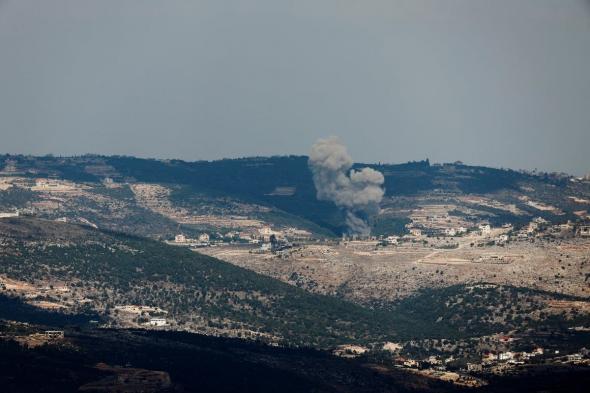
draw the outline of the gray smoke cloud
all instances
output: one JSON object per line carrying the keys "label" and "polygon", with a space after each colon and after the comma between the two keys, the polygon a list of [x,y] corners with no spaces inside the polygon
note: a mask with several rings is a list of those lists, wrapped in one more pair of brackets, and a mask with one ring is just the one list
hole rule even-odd
{"label": "gray smoke cloud", "polygon": [[357,170],[352,169],[353,161],[342,142],[337,137],[331,137],[318,140],[312,147],[308,163],[313,175],[313,179],[317,192],[318,200],[332,201],[339,207],[346,210],[346,222],[351,234],[370,235],[370,228],[367,222],[368,217],[379,212],[379,206],[384,194],[384,177],[382,173],[368,167]]}

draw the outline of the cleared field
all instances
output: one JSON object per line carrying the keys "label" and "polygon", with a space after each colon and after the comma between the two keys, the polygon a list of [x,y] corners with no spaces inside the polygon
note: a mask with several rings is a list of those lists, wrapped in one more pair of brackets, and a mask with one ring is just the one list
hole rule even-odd
{"label": "cleared field", "polygon": [[525,242],[513,242],[504,246],[472,247],[472,238],[461,239],[457,249],[434,250],[429,244],[411,243],[401,246],[377,247],[376,242],[351,242],[335,245],[318,245],[302,246],[281,257],[268,253],[251,253],[249,249],[232,246],[221,246],[199,250],[201,252],[317,293],[338,295],[361,304],[385,303],[404,298],[423,288],[436,288],[458,284],[483,282],[532,288],[572,295],[585,296],[590,295],[590,283],[586,280],[590,275],[590,239],[572,239],[553,242],[538,239],[535,243]]}

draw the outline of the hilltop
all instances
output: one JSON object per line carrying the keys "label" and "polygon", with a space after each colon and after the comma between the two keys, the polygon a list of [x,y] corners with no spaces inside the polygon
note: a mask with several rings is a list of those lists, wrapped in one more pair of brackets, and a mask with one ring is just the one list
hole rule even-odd
{"label": "hilltop", "polygon": [[[39,216],[47,218],[65,218],[80,222],[89,222],[98,226],[152,237],[169,238],[181,229],[190,234],[205,230],[224,234],[235,230],[248,231],[268,225],[278,228],[294,227],[308,232],[315,236],[339,236],[345,229],[343,212],[330,203],[318,200],[306,156],[255,157],[251,158],[188,162],[179,160],[160,160],[113,156],[41,157],[0,155],[1,176],[0,209],[30,208]],[[590,205],[590,182],[558,174],[539,174],[458,164],[432,164],[427,160],[400,164],[358,164],[354,167],[367,166],[383,173],[385,177],[385,196],[380,214],[370,220],[374,234],[404,233],[406,224],[414,220],[412,212],[425,206],[446,203],[454,206],[446,212],[458,220],[469,216],[497,224],[510,223],[522,226],[538,215],[552,222],[580,219],[580,213]]]}

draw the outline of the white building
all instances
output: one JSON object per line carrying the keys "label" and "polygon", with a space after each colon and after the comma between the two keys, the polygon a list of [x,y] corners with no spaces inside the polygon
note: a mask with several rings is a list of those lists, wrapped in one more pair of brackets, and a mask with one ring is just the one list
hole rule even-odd
{"label": "white building", "polygon": [[456,236],[457,232],[458,231],[454,228],[446,228],[444,232],[445,232],[445,235],[450,236]]}
{"label": "white building", "polygon": [[571,231],[574,227],[571,221],[568,220],[568,222],[563,224],[560,224],[559,227],[561,230],[566,231]]}
{"label": "white building", "polygon": [[467,232],[467,229],[464,227],[459,227],[457,228],[446,228],[444,232],[445,232],[445,235],[450,236],[455,236],[463,234]]}
{"label": "white building", "polygon": [[508,235],[504,234],[501,234],[496,240],[497,243],[500,244],[505,244],[509,239]]}
{"label": "white building", "polygon": [[0,212],[0,218],[6,218],[17,217],[19,216],[19,212],[17,211],[15,212]]}
{"label": "white building", "polygon": [[417,361],[413,359],[408,359],[403,362],[404,367],[411,368],[418,368],[419,364],[418,361]]}
{"label": "white building", "polygon": [[277,236],[280,234],[277,232],[273,231],[271,227],[270,226],[266,226],[259,229],[260,238],[265,242],[271,241],[270,240],[271,236],[273,235]]}
{"label": "white building", "polygon": [[228,240],[232,240],[236,238],[239,238],[239,232],[235,231],[229,231],[231,232],[227,232],[223,237]]}
{"label": "white building", "polygon": [[480,231],[482,235],[489,235],[491,232],[491,226],[488,224],[480,224],[479,227],[479,231]]}
{"label": "white building", "polygon": [[210,241],[210,237],[207,233],[203,233],[198,236],[198,239],[200,242],[207,243]]}
{"label": "white building", "polygon": [[539,228],[539,224],[535,222],[530,222],[528,225],[526,230],[528,234],[532,234],[538,230]]}
{"label": "white building", "polygon": [[393,245],[397,245],[398,243],[398,237],[396,236],[389,236],[385,239],[386,243]]}
{"label": "white building", "polygon": [[167,326],[167,322],[165,318],[151,318],[149,322],[148,323],[149,326],[159,326],[157,327],[163,326]]}
{"label": "white building", "polygon": [[175,243],[185,243],[187,241],[186,236],[182,234],[179,234],[175,236]]}
{"label": "white building", "polygon": [[573,354],[569,354],[565,356],[567,356],[567,360],[571,362],[578,362],[582,360],[583,358],[583,356],[579,353],[575,353]]}
{"label": "white building", "polygon": [[367,352],[368,350],[367,348],[357,345],[340,345],[332,352],[334,355],[342,357],[351,358],[357,357]]}
{"label": "white building", "polygon": [[45,337],[51,339],[63,339],[64,337],[64,331],[60,330],[48,330],[44,332]]}
{"label": "white building", "polygon": [[507,352],[503,352],[499,354],[498,359],[501,361],[513,360],[514,358],[514,353],[509,351]]}
{"label": "white building", "polygon": [[400,351],[403,347],[401,344],[393,342],[387,342],[383,344],[383,350],[391,352],[396,352]]}

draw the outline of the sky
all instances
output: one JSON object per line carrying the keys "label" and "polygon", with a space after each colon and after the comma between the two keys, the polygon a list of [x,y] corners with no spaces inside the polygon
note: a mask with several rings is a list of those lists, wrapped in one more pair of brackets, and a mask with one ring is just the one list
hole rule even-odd
{"label": "sky", "polygon": [[462,162],[497,167],[567,172],[580,175],[590,171],[590,2],[585,0],[376,0],[351,1],[297,0],[204,1],[154,0],[0,0],[0,153],[72,155],[94,153],[194,160],[263,155],[306,154],[318,138],[334,135],[341,138],[356,161],[397,163],[428,158],[433,162]]}

